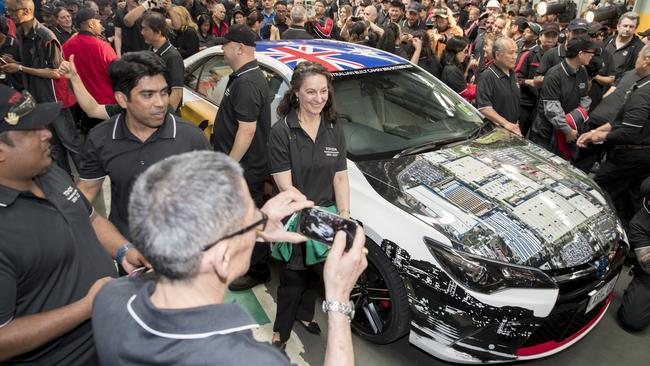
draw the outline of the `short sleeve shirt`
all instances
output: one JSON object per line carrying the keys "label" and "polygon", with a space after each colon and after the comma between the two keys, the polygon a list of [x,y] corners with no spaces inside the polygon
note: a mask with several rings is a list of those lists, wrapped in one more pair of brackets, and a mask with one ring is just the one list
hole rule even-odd
{"label": "short sleeve shirt", "polygon": [[178,50],[167,40],[160,48],[154,52],[165,61],[166,67],[165,76],[170,88],[179,87],[183,87],[184,83],[184,68],[183,59]]}
{"label": "short sleeve shirt", "polygon": [[125,237],[130,238],[128,223],[128,201],[133,184],[139,175],[149,167],[157,162],[174,155],[197,150],[208,150],[210,146],[202,131],[197,127],[172,114],[167,113],[163,125],[144,142],[135,137],[126,126],[125,113],[121,113],[98,125],[89,132],[82,154],[82,161],[79,168],[80,179],[93,180],[101,179],[108,175],[111,179],[111,210],[109,219]]}
{"label": "short sleeve shirt", "polygon": [[467,83],[464,76],[463,72],[455,65],[445,65],[442,71],[441,77],[441,81],[444,83],[457,93],[460,93],[466,89],[467,89]]}
{"label": "short sleeve shirt", "polygon": [[238,121],[246,123],[256,122],[255,134],[249,148],[240,161],[247,182],[255,183],[264,181],[268,177],[267,162],[267,141],[270,128],[271,110],[268,84],[262,71],[256,61],[251,61],[233,73],[230,77],[216,117],[213,133],[214,150],[229,154],[232,148],[239,125]]}
{"label": "short sleeve shirt", "polygon": [[141,19],[143,18],[138,19],[132,27],[127,27],[124,23],[124,16],[128,11],[125,9],[117,9],[115,17],[115,28],[121,28],[121,38],[122,42],[121,49],[122,54],[129,52],[147,50],[149,46],[145,42],[143,37],[141,34]]}
{"label": "short sleeve shirt", "polygon": [[550,68],[561,63],[564,59],[566,55],[566,50],[564,45],[560,44],[544,53],[539,66],[536,70],[536,74],[539,75],[544,76]]}
{"label": "short sleeve shirt", "polygon": [[300,127],[295,110],[291,110],[287,116],[276,123],[271,130],[268,149],[269,163],[269,170],[271,174],[291,171],[293,185],[303,193],[310,200],[314,201],[317,206],[330,206],[335,204],[335,198],[333,184],[334,177],[337,172],[347,170],[346,150],[345,139],[342,128],[338,123],[334,124],[325,121],[322,117],[315,141]]}
{"label": "short sleeve shirt", "polygon": [[[53,163],[45,172],[34,179],[44,193],[45,198],[40,198],[27,191],[20,191],[0,185],[0,272],[0,327],[9,323],[14,319],[60,308],[83,298],[96,280],[106,276],[116,276],[116,268],[110,255],[100,244],[91,224],[92,207],[75,185],[68,174]],[[68,333],[34,350],[6,361],[10,364],[25,362],[41,365],[84,365],[93,364],[95,355],[90,321],[86,321]]]}
{"label": "short sleeve shirt", "polygon": [[494,65],[491,65],[478,76],[476,103],[479,110],[490,107],[494,109],[497,113],[513,124],[519,120],[520,108],[520,92],[514,70],[511,70],[509,75],[504,74],[501,70]]}

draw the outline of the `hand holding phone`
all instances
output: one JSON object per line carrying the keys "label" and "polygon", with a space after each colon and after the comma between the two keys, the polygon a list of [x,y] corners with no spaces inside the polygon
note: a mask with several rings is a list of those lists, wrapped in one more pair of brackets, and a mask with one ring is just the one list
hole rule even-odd
{"label": "hand holding phone", "polygon": [[330,246],[333,244],[335,235],[339,231],[344,231],[346,234],[346,245],[345,250],[347,251],[351,248],[357,229],[357,223],[351,220],[345,219],[333,213],[315,208],[306,208],[300,211],[298,221],[297,232],[310,239],[318,241]]}

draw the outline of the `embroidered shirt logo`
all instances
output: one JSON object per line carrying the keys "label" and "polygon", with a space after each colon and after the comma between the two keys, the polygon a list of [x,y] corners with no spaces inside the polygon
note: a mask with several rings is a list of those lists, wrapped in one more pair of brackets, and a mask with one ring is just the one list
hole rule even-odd
{"label": "embroidered shirt logo", "polygon": [[328,157],[338,157],[339,153],[338,149],[334,147],[325,147],[324,150],[324,154]]}
{"label": "embroidered shirt logo", "polygon": [[578,84],[579,89],[584,89],[586,88],[586,84],[584,83],[579,83],[579,86]]}
{"label": "embroidered shirt logo", "polygon": [[76,203],[77,201],[80,197],[80,193],[77,189],[72,187],[73,186],[69,186],[63,193],[67,200],[72,201],[70,202]]}

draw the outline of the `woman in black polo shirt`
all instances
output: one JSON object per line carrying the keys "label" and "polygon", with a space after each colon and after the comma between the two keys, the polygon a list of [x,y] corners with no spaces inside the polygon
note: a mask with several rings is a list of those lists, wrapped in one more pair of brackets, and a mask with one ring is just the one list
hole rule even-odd
{"label": "woman in black polo shirt", "polygon": [[[337,122],[338,115],[335,109],[331,75],[322,65],[312,62],[304,62],[297,65],[292,76],[291,87],[285,94],[278,107],[279,120],[271,129],[268,146],[269,168],[275,183],[280,191],[295,189],[301,192],[317,206],[346,218],[350,216],[349,205],[349,184],[347,172],[345,140],[341,126]],[[309,241],[303,245],[274,244],[273,257],[286,261],[286,265],[281,274],[277,297],[277,312],[274,327],[273,345],[283,348],[290,335],[294,320],[298,320],[310,333],[321,334],[317,323],[313,321],[316,293],[310,285],[322,281],[323,262],[326,258],[328,247],[315,241]],[[290,228],[296,224],[293,217],[286,225]]]}

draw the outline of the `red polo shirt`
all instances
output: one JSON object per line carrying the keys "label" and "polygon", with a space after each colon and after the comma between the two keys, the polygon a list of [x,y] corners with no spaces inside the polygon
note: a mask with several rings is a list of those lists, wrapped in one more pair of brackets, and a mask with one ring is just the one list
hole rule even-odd
{"label": "red polo shirt", "polygon": [[62,49],[66,60],[69,60],[70,55],[74,55],[74,60],[76,69],[84,85],[88,91],[95,99],[100,104],[117,104],[113,94],[112,85],[108,75],[108,69],[111,62],[117,58],[116,54],[109,44],[99,39],[91,33],[83,30],[62,45]]}

